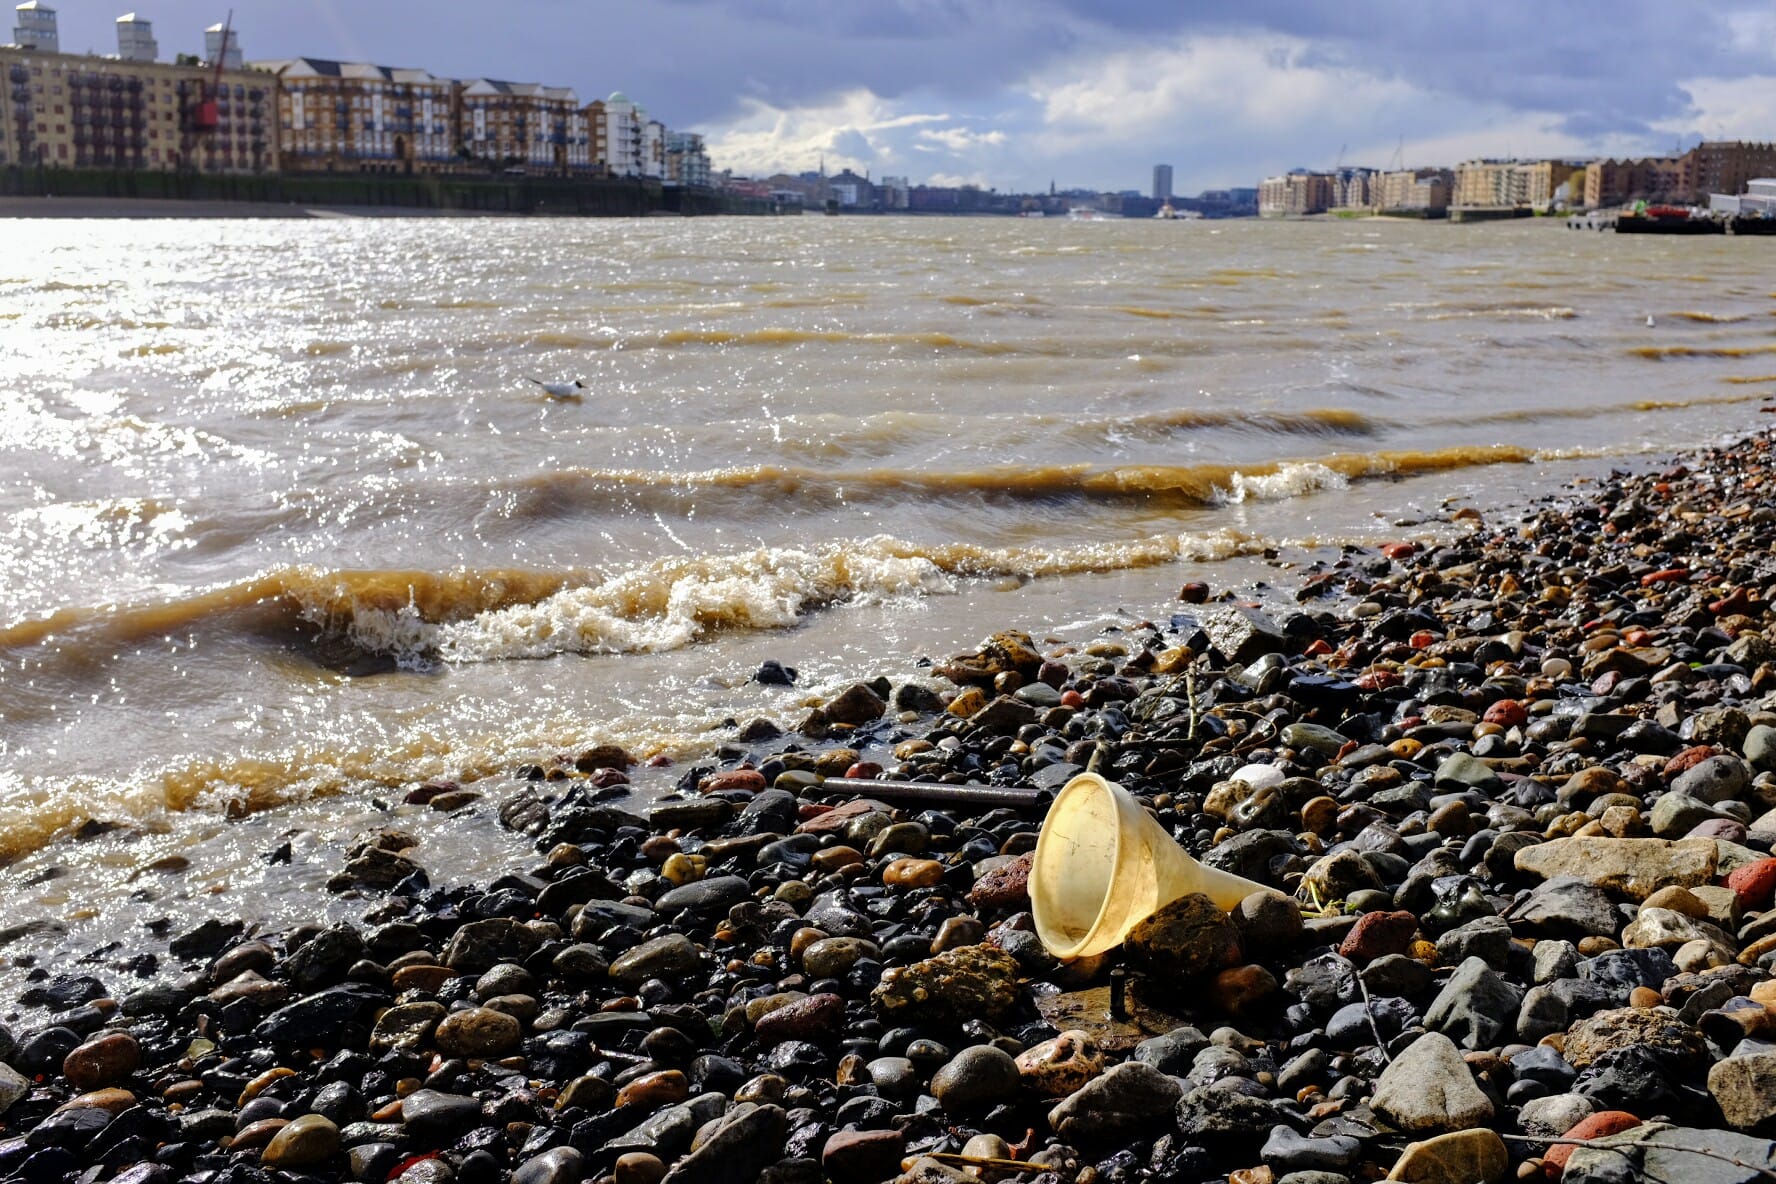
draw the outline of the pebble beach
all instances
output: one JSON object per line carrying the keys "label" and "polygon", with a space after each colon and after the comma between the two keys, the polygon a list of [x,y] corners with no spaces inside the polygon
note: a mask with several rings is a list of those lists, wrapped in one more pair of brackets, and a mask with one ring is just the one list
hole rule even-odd
{"label": "pebble beach", "polygon": [[[530,866],[483,884],[432,880],[427,847],[392,821],[341,853],[329,889],[358,915],[351,922],[266,930],[227,908],[142,950],[114,944],[27,967],[0,1034],[0,1177],[29,1181],[746,1184],[1209,1182],[1764,1180],[1776,1172],[1776,699],[1775,452],[1764,432],[1556,492],[1519,511],[1452,513],[1446,540],[1345,547],[1266,591],[1184,584],[1173,614],[1063,645],[1011,620],[971,653],[834,693],[794,728],[739,718],[707,759],[671,766],[676,791],[643,802],[629,791],[640,758],[608,743],[470,782],[410,785],[407,807],[489,813],[535,849]],[[1178,845],[1206,864],[1267,886],[1229,912],[1188,894],[1145,919],[1113,953],[1062,964],[1046,950],[1031,919],[1030,861],[1051,794],[1088,768],[1131,792]],[[756,678],[789,684],[795,672],[767,662]]]}

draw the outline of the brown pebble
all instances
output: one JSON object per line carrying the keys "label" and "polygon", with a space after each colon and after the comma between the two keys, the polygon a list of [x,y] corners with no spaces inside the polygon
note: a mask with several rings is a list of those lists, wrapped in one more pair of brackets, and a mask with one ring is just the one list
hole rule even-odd
{"label": "brown pebble", "polygon": [[229,1150],[234,1151],[260,1149],[268,1145],[271,1141],[290,1121],[282,1118],[268,1118],[253,1122],[238,1132],[228,1144]]}
{"label": "brown pebble", "polygon": [[864,858],[863,854],[854,847],[839,845],[815,852],[811,861],[814,868],[821,872],[831,872],[850,865],[861,863]]}
{"label": "brown pebble", "polygon": [[1472,820],[1468,804],[1462,801],[1452,801],[1440,807],[1430,815],[1425,825],[1428,830],[1437,834],[1464,837],[1473,830]]}
{"label": "brown pebble", "polygon": [[789,946],[789,954],[792,959],[799,961],[804,951],[811,945],[829,936],[825,931],[809,926],[804,926],[794,931],[791,936]]}
{"label": "brown pebble", "polygon": [[137,1100],[135,1095],[128,1090],[112,1087],[87,1092],[79,1095],[58,1107],[58,1111],[77,1109],[100,1109],[115,1115],[135,1105]]}
{"label": "brown pebble", "polygon": [[891,888],[910,889],[932,888],[942,883],[944,871],[942,864],[935,860],[910,858],[892,860],[883,870],[882,879],[884,885]]}
{"label": "brown pebble", "polygon": [[408,965],[394,972],[391,982],[396,992],[416,991],[427,994],[436,993],[455,973],[445,967],[436,965]]}
{"label": "brown pebble", "polygon": [[645,1152],[628,1152],[618,1157],[613,1168],[612,1178],[616,1184],[658,1184],[666,1175],[666,1165],[659,1157]]}
{"label": "brown pebble", "polygon": [[1275,976],[1263,966],[1252,964],[1225,969],[1216,975],[1210,988],[1209,997],[1218,1008],[1236,1017],[1246,1017],[1260,1014],[1269,1008],[1276,996],[1279,986]]}
{"label": "brown pebble", "polygon": [[184,1103],[193,1100],[205,1090],[205,1083],[197,1079],[185,1079],[170,1084],[162,1092],[163,1099],[170,1104]]}
{"label": "brown pebble", "polygon": [[1709,919],[1708,906],[1690,890],[1678,885],[1668,885],[1650,894],[1641,905],[1640,909],[1661,908],[1671,910],[1692,918]]}
{"label": "brown pebble", "polygon": [[1630,992],[1629,999],[1630,1006],[1637,1009],[1645,1010],[1661,1006],[1663,1002],[1663,997],[1660,991],[1646,986],[1637,986]]}
{"label": "brown pebble", "polygon": [[1301,807],[1300,815],[1303,828],[1306,832],[1318,835],[1324,834],[1335,825],[1339,809],[1338,801],[1332,797],[1323,795],[1311,799]]}
{"label": "brown pebble", "polygon": [[247,1082],[240,1094],[236,1103],[237,1107],[244,1106],[274,1082],[282,1078],[296,1075],[294,1070],[286,1067],[275,1067],[259,1074]]}
{"label": "brown pebble", "polygon": [[551,848],[546,857],[546,862],[552,867],[559,868],[577,866],[585,862],[585,854],[577,845],[563,842]]}
{"label": "brown pebble", "polygon": [[683,1072],[676,1070],[665,1070],[639,1076],[626,1084],[617,1093],[616,1102],[617,1107],[640,1103],[656,1108],[681,1102],[690,1095],[688,1081]]}
{"label": "brown pebble", "polygon": [[930,948],[934,955],[952,949],[979,944],[987,930],[982,922],[972,916],[958,916],[946,919],[939,928]]}
{"label": "brown pebble", "polygon": [[681,848],[677,840],[661,835],[655,835],[644,841],[640,848],[641,855],[655,865],[663,864],[669,857],[680,852]]}
{"label": "brown pebble", "polygon": [[111,1032],[84,1043],[67,1054],[62,1067],[64,1076],[75,1089],[84,1092],[117,1083],[135,1071],[140,1064],[140,1049],[134,1037],[124,1032]]}

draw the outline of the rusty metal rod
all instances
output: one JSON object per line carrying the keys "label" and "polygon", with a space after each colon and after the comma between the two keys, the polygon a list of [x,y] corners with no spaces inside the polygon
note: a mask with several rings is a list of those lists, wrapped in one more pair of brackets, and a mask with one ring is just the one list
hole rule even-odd
{"label": "rusty metal rod", "polygon": [[970,784],[956,785],[937,783],[884,781],[825,777],[804,770],[789,770],[778,776],[773,787],[800,794],[847,794],[878,799],[886,803],[935,803],[994,807],[1035,808],[1045,804],[1049,796],[1048,791],[1025,787],[1011,787]]}

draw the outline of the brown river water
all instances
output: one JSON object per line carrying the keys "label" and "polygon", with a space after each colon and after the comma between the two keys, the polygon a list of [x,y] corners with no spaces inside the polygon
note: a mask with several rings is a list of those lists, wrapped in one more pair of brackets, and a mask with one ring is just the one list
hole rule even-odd
{"label": "brown river water", "polygon": [[[1539,221],[1473,226],[1368,221],[1276,224],[803,218],[774,220],[0,221],[0,868],[12,915],[0,957],[109,940],[219,912],[276,922],[351,911],[318,889],[355,833],[390,821],[422,837],[421,860],[442,880],[518,865],[527,853],[481,810],[452,817],[383,807],[426,778],[474,779],[600,742],[692,761],[760,714],[793,725],[811,701],[862,676],[904,680],[1003,626],[1073,640],[1170,611],[1185,579],[1256,593],[1330,548],[1447,531],[1452,508],[1473,505],[1493,520],[1564,483],[1746,431],[1776,392],[1776,242],[1615,237]],[[748,683],[766,657],[801,669],[792,691]],[[582,402],[552,401],[524,376],[586,382]],[[641,798],[670,787],[679,769],[638,770]],[[288,838],[293,862],[268,866],[262,854]]]}

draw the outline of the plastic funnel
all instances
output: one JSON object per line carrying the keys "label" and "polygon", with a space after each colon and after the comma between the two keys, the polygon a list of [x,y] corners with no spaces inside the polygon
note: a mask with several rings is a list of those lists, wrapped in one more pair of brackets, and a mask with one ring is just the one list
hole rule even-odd
{"label": "plastic funnel", "polygon": [[1130,929],[1166,904],[1188,893],[1205,893],[1223,910],[1230,911],[1249,894],[1275,889],[1197,863],[1130,794],[1095,774],[1083,773],[1070,780],[1051,805],[1040,832],[1027,885],[1038,936],[1049,953],[1064,960],[1099,954],[1121,943]]}

